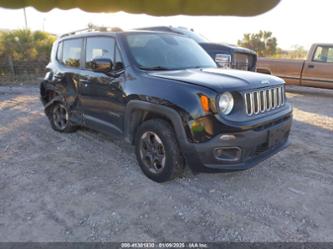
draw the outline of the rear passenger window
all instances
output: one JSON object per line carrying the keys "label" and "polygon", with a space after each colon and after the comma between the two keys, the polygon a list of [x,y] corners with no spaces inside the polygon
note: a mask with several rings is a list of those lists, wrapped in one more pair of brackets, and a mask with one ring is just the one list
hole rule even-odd
{"label": "rear passenger window", "polygon": [[80,67],[81,49],[82,43],[82,39],[73,39],[69,40],[65,40],[63,43],[63,50],[62,63],[70,67]]}
{"label": "rear passenger window", "polygon": [[114,59],[115,41],[113,38],[107,37],[94,37],[90,38],[87,38],[86,53],[86,58],[85,67],[91,69],[92,67],[92,61],[97,58],[102,58],[109,59],[113,61]]}

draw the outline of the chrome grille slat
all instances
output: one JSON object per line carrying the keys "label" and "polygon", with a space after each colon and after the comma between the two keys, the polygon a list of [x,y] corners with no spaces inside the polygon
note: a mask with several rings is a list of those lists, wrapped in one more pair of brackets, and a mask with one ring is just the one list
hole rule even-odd
{"label": "chrome grille slat", "polygon": [[250,102],[251,116],[254,112],[254,94],[252,91],[250,94]]}
{"label": "chrome grille slat", "polygon": [[274,90],[272,89],[268,90],[271,92],[271,101],[272,105],[271,103],[271,108],[272,110],[275,109],[274,98]]}
{"label": "chrome grille slat", "polygon": [[283,86],[278,86],[280,87],[276,87],[264,89],[260,89],[249,92],[244,93],[243,95],[245,103],[245,108],[247,115],[252,116],[252,115],[256,115],[260,113],[264,113],[275,109],[280,107],[284,105],[285,101],[284,88]]}
{"label": "chrome grille slat", "polygon": [[258,110],[258,114],[261,110],[261,101],[260,97],[261,99],[260,92],[259,90],[257,93],[257,100]]}
{"label": "chrome grille slat", "polygon": [[276,89],[277,101],[277,107],[281,106],[280,105],[280,92],[279,88]]}
{"label": "chrome grille slat", "polygon": [[266,90],[268,91],[268,100],[269,104],[268,111],[272,109],[273,108],[272,99],[273,101],[271,89]]}

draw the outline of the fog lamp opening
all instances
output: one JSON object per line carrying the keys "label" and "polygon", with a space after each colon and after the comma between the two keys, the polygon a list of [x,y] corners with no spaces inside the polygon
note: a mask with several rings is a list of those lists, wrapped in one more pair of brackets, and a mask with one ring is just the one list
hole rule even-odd
{"label": "fog lamp opening", "polygon": [[241,157],[241,149],[238,147],[219,147],[214,150],[214,154],[216,159],[228,162],[233,162],[240,161]]}

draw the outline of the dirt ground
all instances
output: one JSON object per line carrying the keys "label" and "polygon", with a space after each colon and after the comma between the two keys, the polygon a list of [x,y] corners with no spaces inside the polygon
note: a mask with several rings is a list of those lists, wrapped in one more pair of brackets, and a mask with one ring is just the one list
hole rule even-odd
{"label": "dirt ground", "polygon": [[39,100],[37,87],[29,86],[1,86],[0,91],[0,241],[219,241],[333,241],[333,90],[320,90],[311,88],[289,87],[287,96],[294,105],[294,120],[289,148],[249,170],[240,172],[211,174],[206,173],[194,174],[188,170],[183,177],[167,183],[159,184],[151,181],[142,174],[137,164],[132,148],[124,142],[83,128],[74,134],[60,134],[51,129]]}

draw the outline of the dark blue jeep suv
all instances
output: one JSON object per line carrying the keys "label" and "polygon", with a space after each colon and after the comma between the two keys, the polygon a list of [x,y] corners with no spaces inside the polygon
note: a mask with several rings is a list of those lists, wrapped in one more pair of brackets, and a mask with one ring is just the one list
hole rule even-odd
{"label": "dark blue jeep suv", "polygon": [[283,80],[273,76],[244,71],[218,68],[210,56],[193,40],[177,34],[145,31],[134,31],[130,32],[88,32],[63,36],[55,42],[51,54],[51,60],[47,67],[47,74],[40,86],[41,100],[45,107],[45,112],[53,129],[60,132],[72,132],[82,125],[109,134],[118,135],[134,145],[138,162],[143,172],[150,178],[159,182],[167,181],[181,174],[186,164],[194,170],[237,170],[246,169],[271,156],[287,146],[292,119],[292,107],[286,100]]}

